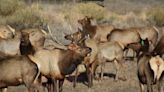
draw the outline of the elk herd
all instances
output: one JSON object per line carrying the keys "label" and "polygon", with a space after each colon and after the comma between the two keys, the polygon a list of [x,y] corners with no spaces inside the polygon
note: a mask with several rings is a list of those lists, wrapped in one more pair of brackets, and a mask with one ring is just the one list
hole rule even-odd
{"label": "elk herd", "polygon": [[[76,87],[77,77],[82,72],[86,72],[88,81],[88,86],[89,88],[93,86],[93,80],[99,79],[101,80],[103,79],[105,64],[112,61],[116,68],[115,81],[123,80],[124,81],[128,80],[128,77],[126,76],[124,64],[126,61],[127,54],[130,48],[134,51],[133,56],[137,58],[137,69],[138,81],[140,85],[140,92],[144,92],[144,85],[147,84],[147,92],[153,92],[153,88],[152,85],[157,84],[158,92],[164,92],[164,58],[162,57],[164,53],[164,35],[160,34],[162,32],[155,27],[150,27],[136,28],[134,27],[122,29],[116,28],[112,25],[105,25],[101,24],[93,25],[92,22],[92,17],[86,17],[77,21],[80,25],[77,32],[70,34],[65,35],[65,39],[71,41],[71,43],[67,45],[62,44],[54,38],[50,29],[48,25],[46,31],[42,29],[38,28],[32,28],[20,30],[16,30],[8,25],[1,25],[0,28],[0,86],[1,92],[7,91],[7,86],[15,86],[23,84],[26,86],[29,92],[33,92],[37,91],[42,92],[46,92],[46,90],[49,92],[62,92],[63,83],[65,78],[70,75],[75,71],[73,87]],[[49,38],[59,45],[59,47],[54,47],[53,49],[49,49],[44,46],[45,39]],[[97,67],[100,67],[100,77],[97,71]]]}

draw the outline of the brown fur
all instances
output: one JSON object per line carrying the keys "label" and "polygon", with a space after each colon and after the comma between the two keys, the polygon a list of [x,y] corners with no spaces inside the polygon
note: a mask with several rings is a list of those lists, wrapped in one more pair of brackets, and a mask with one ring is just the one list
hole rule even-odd
{"label": "brown fur", "polygon": [[152,53],[156,55],[158,55],[162,56],[164,53],[164,34],[160,39]]}
{"label": "brown fur", "polygon": [[[29,56],[32,60],[34,62],[37,64],[41,73],[42,74],[47,77],[52,79],[53,81],[56,80],[60,80],[58,81],[62,80],[61,83],[62,83],[65,77],[65,75],[72,73],[76,68],[78,64],[80,64],[85,56],[90,52],[89,48],[82,48],[76,45],[72,45],[72,44],[68,46],[68,50],[59,49],[47,50],[44,49],[36,51],[37,52],[33,55],[29,55]],[[61,84],[60,91],[62,91],[62,86]]]}
{"label": "brown fur", "polygon": [[141,38],[139,33],[134,29],[116,29],[112,30],[112,32],[110,34],[109,33],[107,37],[108,41],[116,41],[120,43],[121,44],[123,45],[121,46],[125,48],[128,44],[133,43],[135,43],[140,42],[140,38]]}
{"label": "brown fur", "polygon": [[[114,42],[108,42],[96,44],[92,44],[91,41],[89,41],[88,44],[91,44],[93,45],[91,49],[97,49],[97,51],[92,51],[90,56],[88,56],[85,58],[83,63],[86,65],[87,71],[88,80],[89,84],[88,86],[91,87],[93,86],[93,78],[95,74],[97,68],[100,64],[102,70],[101,71],[101,80],[103,77],[103,71],[104,73],[103,69],[104,67],[103,65],[108,61],[113,61],[116,66],[116,72],[117,70],[115,80],[119,80],[117,79],[120,78],[120,72],[121,74],[123,70],[124,71],[123,65],[122,67],[124,61],[123,56],[123,48],[118,44],[120,43]],[[127,80],[124,78],[126,77],[122,78],[123,80]],[[74,84],[74,88],[76,85],[77,84]],[[92,63],[91,61],[92,59]],[[94,56],[96,57],[93,57]]]}
{"label": "brown fur", "polygon": [[88,35],[89,35],[91,39],[95,39],[99,42],[103,42],[107,41],[107,35],[111,33],[110,32],[115,28],[111,25],[92,25],[91,22],[92,18],[86,16],[85,18],[78,20],[78,23],[81,24],[82,27],[82,31],[86,32],[84,33]]}
{"label": "brown fur", "polygon": [[0,75],[1,73],[0,79],[1,83],[0,81],[0,88],[5,88],[9,86],[15,86],[23,84],[25,84],[28,89],[29,92],[33,92],[35,87],[39,92],[44,92],[44,90],[40,83],[39,85],[38,83],[34,84],[34,81],[36,77],[38,70],[37,71],[37,66],[29,59],[25,56],[15,56],[17,57],[10,58],[3,60],[0,61]]}
{"label": "brown fur", "polygon": [[42,29],[35,28],[31,29],[25,29],[20,31],[24,34],[27,34],[29,37],[30,42],[34,49],[36,50],[42,48],[44,45],[46,35],[42,32]]}
{"label": "brown fur", "polygon": [[[153,75],[157,73],[158,73],[158,69],[154,69],[157,67],[152,68],[151,66],[158,66],[159,69],[159,67],[161,67],[160,70],[161,68],[163,73],[164,68],[164,62],[162,59],[162,61],[159,62],[162,62],[163,62],[163,63],[160,63],[160,65],[158,65],[158,62],[160,61],[157,60],[161,60],[157,57],[159,56],[155,56],[153,57],[149,55],[145,55],[143,54],[139,57],[138,62],[138,75],[140,86],[140,92],[144,92],[144,84],[148,85],[147,86],[147,92],[153,92],[153,88],[152,86],[153,84],[157,84],[158,86],[158,92],[163,92],[162,89],[163,91],[162,85],[163,79],[163,75],[159,76],[161,78],[159,79],[155,76]],[[155,65],[152,65],[153,64]]]}
{"label": "brown fur", "polygon": [[14,34],[7,25],[3,26],[5,25],[0,25],[0,38],[5,39],[9,39],[14,37]]}
{"label": "brown fur", "polygon": [[[15,35],[15,37],[13,39],[0,39],[0,59],[3,59],[7,57],[11,57],[16,55],[20,55],[19,45],[20,46],[20,39],[21,37],[19,37],[20,36],[19,33]],[[16,35],[19,35],[19,36],[16,36]]]}

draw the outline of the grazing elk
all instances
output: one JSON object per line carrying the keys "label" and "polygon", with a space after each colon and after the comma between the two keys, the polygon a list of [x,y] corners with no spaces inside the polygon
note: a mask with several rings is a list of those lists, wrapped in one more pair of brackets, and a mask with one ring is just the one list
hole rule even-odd
{"label": "grazing elk", "polygon": [[158,56],[154,56],[143,54],[139,57],[138,62],[138,75],[140,87],[140,92],[144,92],[144,84],[148,85],[147,86],[147,92],[153,92],[153,88],[152,86],[153,84],[157,84],[158,86],[158,92],[162,92],[164,91],[163,87],[162,82],[164,82],[164,74],[163,76],[164,70],[164,63],[163,59],[160,56],[156,55]]}
{"label": "grazing elk", "polygon": [[107,35],[111,33],[110,32],[114,29],[114,26],[112,25],[92,25],[92,23],[91,23],[93,18],[92,17],[88,17],[86,16],[85,18],[81,19],[78,20],[78,22],[82,27],[81,26],[82,29],[80,30],[84,31],[85,35],[90,35],[88,36],[92,39],[95,39],[99,42],[106,42],[107,40]]}
{"label": "grazing elk", "polygon": [[15,86],[23,84],[28,88],[28,92],[34,92],[35,88],[36,89],[40,92],[44,92],[44,90],[42,86],[37,80],[38,69],[36,64],[31,61],[28,57],[24,56],[16,56],[14,57],[8,58],[0,61],[0,75],[1,73],[0,80],[0,89],[5,88],[7,88],[9,86]]}
{"label": "grazing elk", "polygon": [[[85,47],[80,47],[74,44],[70,44],[69,46],[68,44],[68,48],[67,50],[61,49],[55,49],[51,50],[41,49],[35,52],[34,55],[29,55],[30,59],[35,63],[36,63],[42,75],[46,76],[48,78],[52,79],[53,83],[54,81],[56,85],[56,89],[57,92],[61,92],[62,90],[62,86],[64,81],[65,75],[70,74],[76,69],[77,65],[79,65],[87,54],[90,52],[90,49]],[[56,82],[57,80],[59,80],[59,86]]]}

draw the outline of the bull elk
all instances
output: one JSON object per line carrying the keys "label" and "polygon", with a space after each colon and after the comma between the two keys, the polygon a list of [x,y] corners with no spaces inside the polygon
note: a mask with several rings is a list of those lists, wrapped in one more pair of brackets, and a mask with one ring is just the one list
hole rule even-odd
{"label": "bull elk", "polygon": [[62,87],[65,76],[66,75],[71,73],[76,69],[77,65],[79,65],[87,54],[90,52],[90,49],[85,47],[80,47],[74,44],[70,44],[69,46],[68,44],[68,48],[67,50],[61,49],[57,49],[57,48],[52,50],[48,50],[44,49],[36,51],[34,54],[35,55],[29,55],[30,59],[35,63],[36,63],[42,75],[46,76],[48,78],[52,79],[55,83],[56,85],[56,81],[59,80],[59,84],[56,88],[56,90],[57,92],[61,92],[62,91]]}

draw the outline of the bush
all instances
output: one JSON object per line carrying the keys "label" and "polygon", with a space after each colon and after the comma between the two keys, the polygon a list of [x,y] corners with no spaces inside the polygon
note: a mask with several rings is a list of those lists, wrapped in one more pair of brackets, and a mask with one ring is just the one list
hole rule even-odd
{"label": "bush", "polygon": [[164,6],[160,7],[156,7],[152,9],[147,12],[148,20],[158,26],[164,26],[164,13],[163,9],[164,11]]}
{"label": "bush", "polygon": [[43,21],[44,23],[44,20],[41,16],[41,14],[39,10],[38,11],[37,7],[27,7],[23,9],[21,9],[17,11],[11,16],[10,17],[7,21],[7,23],[11,24],[22,25],[22,24],[26,26],[33,27],[39,26],[42,25]]}
{"label": "bush", "polygon": [[90,16],[94,17],[97,21],[100,21],[104,19],[107,14],[108,11],[104,8],[94,3],[80,3],[73,7],[74,10],[77,10],[77,12],[84,15],[85,16]]}
{"label": "bush", "polygon": [[41,7],[37,6],[39,5],[34,4],[30,6],[24,5],[26,4],[22,1],[18,0],[0,0],[0,24],[8,24],[13,26],[14,27],[22,26],[25,27],[37,27],[43,24],[44,20],[42,16],[41,15]]}
{"label": "bush", "polygon": [[11,15],[18,9],[23,6],[23,2],[22,2],[18,0],[0,0],[0,15],[2,16],[6,16]]}

